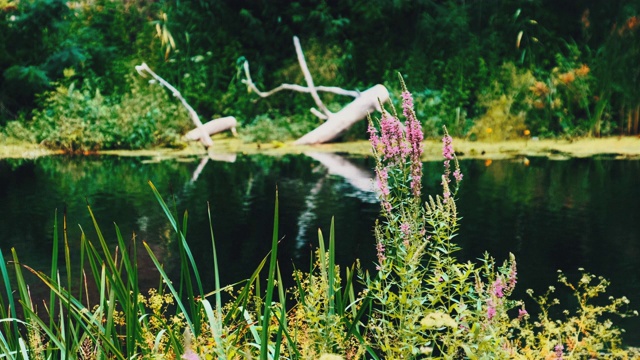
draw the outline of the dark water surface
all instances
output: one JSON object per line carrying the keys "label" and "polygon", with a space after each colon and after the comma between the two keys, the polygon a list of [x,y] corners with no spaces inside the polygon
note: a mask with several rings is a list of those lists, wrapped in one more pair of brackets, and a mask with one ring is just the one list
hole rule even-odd
{"label": "dark water surface", "polygon": [[[275,191],[279,190],[281,247],[279,256],[283,273],[288,275],[294,267],[308,270],[311,251],[316,244],[318,227],[328,234],[331,217],[335,216],[338,263],[349,266],[358,257],[366,267],[376,258],[372,230],[379,208],[375,193],[371,192],[373,160],[369,158],[352,158],[331,154],[277,157],[237,156],[218,161],[193,158],[155,162],[145,158],[97,157],[50,157],[33,160],[0,160],[0,247],[6,259],[14,246],[22,262],[45,271],[50,263],[54,213],[57,208],[59,219],[66,210],[71,251],[79,250],[81,226],[90,240],[97,240],[87,209],[89,203],[106,238],[116,244],[114,222],[128,239],[134,232],[137,238],[148,242],[171,274],[178,270],[175,237],[146,181],[151,180],[181,216],[186,209],[189,213],[187,237],[209,290],[213,287],[211,251],[206,203],[210,202],[223,284],[247,278],[270,249]],[[640,160],[578,159],[559,161],[536,158],[527,166],[516,160],[493,161],[469,160],[460,162],[465,176],[458,203],[459,213],[463,217],[458,242],[462,247],[459,258],[472,261],[488,251],[501,262],[513,251],[518,261],[519,278],[515,298],[526,298],[525,290],[532,287],[538,295],[556,282],[558,268],[575,279],[580,267],[611,280],[610,295],[629,297],[632,308],[640,309]],[[425,163],[425,193],[437,194],[442,162]],[[634,318],[615,322],[628,330],[625,338],[628,344],[640,345],[640,319]],[[150,262],[141,264],[143,281],[150,286],[157,283],[157,273]],[[567,295],[558,294],[564,306],[575,306]]]}

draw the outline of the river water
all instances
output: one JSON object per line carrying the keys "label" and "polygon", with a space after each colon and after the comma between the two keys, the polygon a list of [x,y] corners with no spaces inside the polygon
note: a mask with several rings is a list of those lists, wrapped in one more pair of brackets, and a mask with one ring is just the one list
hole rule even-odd
{"label": "river water", "polygon": [[[206,206],[210,206],[223,284],[236,282],[249,276],[270,249],[275,192],[278,188],[280,208],[280,264],[285,275],[295,268],[308,269],[312,251],[317,244],[318,228],[328,234],[331,218],[335,217],[338,264],[351,265],[357,257],[369,269],[375,258],[372,229],[380,207],[372,188],[373,159],[335,154],[312,153],[278,157],[233,155],[208,158],[157,159],[113,157],[46,157],[33,160],[0,160],[0,248],[6,259],[14,247],[22,263],[47,271],[50,261],[55,209],[60,220],[66,214],[71,251],[79,250],[81,228],[90,240],[97,240],[86,205],[91,207],[107,240],[116,243],[114,222],[125,236],[147,241],[164,263],[168,273],[176,272],[177,249],[175,237],[147,182],[151,180],[180,216],[188,209],[188,239],[208,289],[213,288],[211,244]],[[556,285],[557,270],[562,269],[570,278],[578,276],[580,267],[611,280],[610,295],[626,295],[635,309],[640,308],[640,161],[596,158],[555,161],[544,158],[532,158],[527,166],[522,160],[463,160],[461,165],[465,178],[457,198],[462,227],[456,240],[461,246],[459,259],[476,261],[487,250],[501,263],[511,251],[517,258],[519,277],[515,298],[526,298],[525,289],[530,288],[540,295],[550,285]],[[442,162],[426,162],[424,174],[425,193],[437,194]],[[634,318],[615,322],[628,330],[625,341],[640,346],[640,319]],[[140,263],[142,281],[151,286],[157,283],[157,274],[152,263]],[[558,293],[565,307],[575,305],[566,294]]]}

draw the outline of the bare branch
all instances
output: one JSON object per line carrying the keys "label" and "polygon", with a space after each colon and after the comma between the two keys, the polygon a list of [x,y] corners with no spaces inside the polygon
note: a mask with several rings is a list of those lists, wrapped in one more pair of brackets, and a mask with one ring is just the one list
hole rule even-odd
{"label": "bare branch", "polygon": [[183,105],[187,110],[191,119],[199,130],[200,134],[199,138],[202,144],[207,148],[213,145],[213,143],[209,135],[204,128],[202,123],[199,118],[196,112],[187,102],[181,95],[179,91],[174,87],[150,69],[146,63],[141,63],[143,64],[135,66],[136,71],[142,76],[145,77],[144,71],[148,73],[157,81],[171,91],[173,95],[179,99]]}
{"label": "bare branch", "polygon": [[[245,61],[243,65],[245,77],[242,82],[260,97],[265,98],[283,90],[288,90],[306,93],[311,93],[311,90],[307,87],[295,84],[282,84],[272,90],[264,92],[258,89],[254,82],[252,80],[250,73],[248,61]],[[348,90],[337,87],[323,86],[318,86],[315,88],[317,91],[333,93],[338,95],[349,96],[356,98],[360,96],[360,92],[358,91]]]}
{"label": "bare branch", "polygon": [[329,118],[333,115],[332,114],[320,99],[313,82],[313,80],[306,63],[299,39],[296,35],[293,39],[296,52],[299,63],[311,95],[319,109]]}

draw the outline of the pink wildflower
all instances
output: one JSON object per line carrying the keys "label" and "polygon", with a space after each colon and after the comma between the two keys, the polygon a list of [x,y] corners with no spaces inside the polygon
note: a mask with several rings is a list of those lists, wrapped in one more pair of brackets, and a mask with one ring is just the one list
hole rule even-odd
{"label": "pink wildflower", "polygon": [[443,157],[448,160],[451,160],[455,157],[453,156],[454,152],[452,145],[452,140],[451,136],[447,135],[446,135],[442,138],[443,146]]}
{"label": "pink wildflower", "polygon": [[388,186],[388,173],[386,168],[376,168],[376,170],[377,180],[376,180],[378,188],[383,196],[383,198],[386,198],[390,193]]}
{"label": "pink wildflower", "polygon": [[499,298],[505,297],[504,296],[504,291],[503,293],[504,288],[505,288],[503,283],[502,278],[498,277],[494,282],[492,285],[492,291],[495,296]]}
{"label": "pink wildflower", "polygon": [[385,160],[387,160],[394,164],[400,163],[405,158],[408,153],[408,147],[403,142],[403,134],[400,122],[398,119],[384,112],[380,121],[381,135],[380,141],[382,144],[382,154]]}
{"label": "pink wildflower", "polygon": [[379,146],[380,142],[380,138],[378,136],[377,131],[373,125],[374,124],[370,121],[369,123],[367,132],[368,132],[371,144],[373,148],[373,149],[377,150]]}
{"label": "pink wildflower", "polygon": [[409,91],[403,91],[401,95],[401,96],[403,100],[403,115],[408,119],[413,111],[413,105],[414,107],[412,95]]}
{"label": "pink wildflower", "polygon": [[378,242],[376,245],[376,246],[378,261],[381,265],[383,261],[386,260],[385,251],[385,247],[383,243],[382,242]]}
{"label": "pink wildflower", "polygon": [[419,197],[421,192],[422,168],[421,156],[423,152],[422,145],[423,135],[421,125],[414,117],[410,117],[407,126],[407,140],[410,145],[411,177],[412,178],[411,187],[413,193],[415,197]]}
{"label": "pink wildflower", "polygon": [[559,344],[554,347],[556,358],[558,360],[562,360],[563,358],[563,352],[564,348],[562,344]]}
{"label": "pink wildflower", "polygon": [[524,308],[522,308],[518,310],[518,320],[520,320],[529,314],[528,313]]}
{"label": "pink wildflower", "polygon": [[496,314],[496,310],[494,306],[490,305],[489,305],[487,309],[487,316],[488,320],[491,320]]}
{"label": "pink wildflower", "polygon": [[405,222],[401,224],[400,228],[404,236],[408,236],[410,231],[410,224],[407,222]]}
{"label": "pink wildflower", "polygon": [[191,349],[187,349],[183,355],[182,354],[181,359],[190,360],[200,360],[199,356],[192,350]]}
{"label": "pink wildflower", "polygon": [[457,182],[458,182],[462,181],[463,177],[463,175],[460,170],[461,169],[456,169],[453,173],[453,175]]}
{"label": "pink wildflower", "polygon": [[517,265],[515,259],[516,258],[512,258],[510,268],[509,277],[507,287],[508,291],[512,291],[515,287],[517,282]]}

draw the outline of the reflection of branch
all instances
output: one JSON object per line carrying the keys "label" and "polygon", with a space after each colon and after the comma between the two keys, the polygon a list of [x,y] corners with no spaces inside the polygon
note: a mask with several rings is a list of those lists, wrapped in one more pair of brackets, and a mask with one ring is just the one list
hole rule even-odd
{"label": "reflection of branch", "polygon": [[328,175],[335,175],[341,177],[347,183],[357,190],[355,196],[360,200],[369,203],[375,203],[378,201],[377,192],[373,185],[373,175],[368,171],[358,166],[346,158],[334,153],[308,152],[305,155],[319,162],[327,171],[315,184],[311,189],[305,198],[303,210],[297,220],[298,230],[296,241],[298,248],[302,248],[305,244],[305,235],[314,217],[315,211],[317,207],[316,202]]}
{"label": "reflection of branch", "polygon": [[191,184],[197,181],[204,168],[205,168],[209,160],[227,162],[231,163],[235,162],[236,158],[236,153],[215,153],[209,152],[208,156],[202,158],[196,169],[194,171],[192,175]]}
{"label": "reflection of branch", "polygon": [[197,167],[194,171],[192,175],[191,183],[192,183],[196,182],[201,173],[205,167],[209,160],[209,158],[207,157],[203,157]]}
{"label": "reflection of branch", "polygon": [[308,228],[309,228],[311,220],[314,218],[314,212],[316,208],[316,200],[324,182],[326,175],[318,180],[309,193],[305,198],[304,203],[305,207],[301,214],[299,215],[297,223],[298,227],[298,232],[296,238],[296,243],[299,250],[305,245],[305,236]]}
{"label": "reflection of branch", "polygon": [[335,153],[307,152],[305,155],[317,161],[325,167],[326,167],[329,174],[338,176],[343,178],[355,188],[361,191],[369,193],[374,192],[373,181],[373,177],[370,172],[357,166],[346,158]]}
{"label": "reflection of branch", "polygon": [[194,109],[193,109],[181,95],[179,91],[165,80],[159,76],[154,72],[150,69],[146,63],[141,64],[134,67],[141,76],[145,77],[144,72],[147,72],[163,86],[170,90],[174,96],[178,98],[187,110],[191,119],[200,132],[200,140],[203,145],[208,148],[213,145],[213,143],[209,135],[204,128],[203,125]]}

